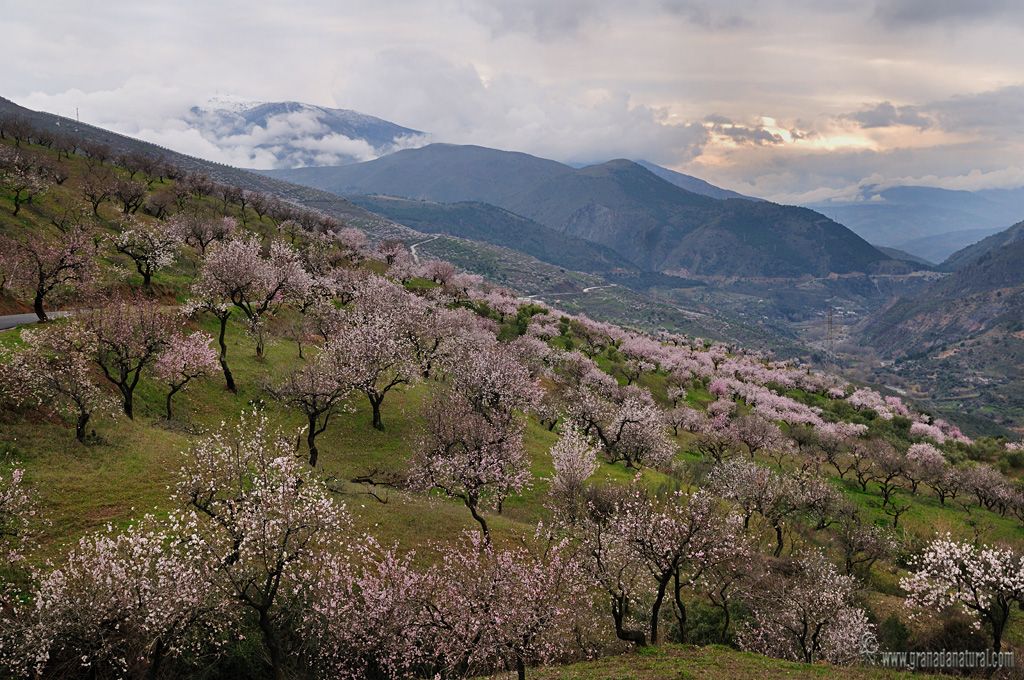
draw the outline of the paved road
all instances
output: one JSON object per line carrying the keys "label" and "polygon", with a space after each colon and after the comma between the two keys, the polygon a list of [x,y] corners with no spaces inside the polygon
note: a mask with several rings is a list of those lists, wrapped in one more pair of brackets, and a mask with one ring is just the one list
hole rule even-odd
{"label": "paved road", "polygon": [[[24,314],[0,316],[0,331],[10,330],[20,325],[31,324],[37,322],[37,316],[33,313],[29,314]],[[48,317],[53,318],[65,315],[69,312],[63,311],[47,311]]]}
{"label": "paved road", "polygon": [[422,241],[416,243],[410,246],[410,252],[416,264],[419,264],[419,258],[416,249],[417,246],[439,239],[441,235],[436,235],[432,237]]}

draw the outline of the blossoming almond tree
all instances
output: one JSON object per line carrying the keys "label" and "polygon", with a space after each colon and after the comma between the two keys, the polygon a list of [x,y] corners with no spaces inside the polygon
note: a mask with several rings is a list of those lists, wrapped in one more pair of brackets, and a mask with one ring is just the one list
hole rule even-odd
{"label": "blossoming almond tree", "polygon": [[315,669],[325,677],[359,680],[370,677],[393,678],[411,678],[427,664],[428,629],[424,624],[426,574],[416,569],[412,552],[400,556],[395,548],[384,550],[372,536],[363,536],[350,545],[350,551],[322,561],[309,586],[297,594],[302,606],[302,617],[298,625],[299,636],[306,641],[306,651]]}
{"label": "blossoming almond tree", "polygon": [[660,610],[670,585],[674,611],[679,625],[681,642],[686,642],[687,610],[683,596],[685,591],[696,583],[708,567],[736,558],[739,553],[736,539],[741,523],[738,517],[724,508],[720,501],[705,491],[700,490],[692,494],[677,492],[663,499],[652,499],[644,492],[634,493],[612,518],[612,525],[655,582],[655,593],[649,616],[650,643],[658,643]]}
{"label": "blossoming almond tree", "polygon": [[528,460],[523,444],[524,421],[522,413],[534,407],[540,396],[539,388],[530,378],[528,370],[517,359],[513,351],[501,345],[467,348],[446,366],[449,385],[435,396],[425,413],[425,433],[413,457],[410,482],[414,488],[440,490],[450,497],[462,500],[480,526],[486,543],[490,539],[486,519],[479,513],[482,507],[489,504],[498,507],[509,494],[519,492],[528,485],[530,478]]}
{"label": "blossoming almond tree", "polygon": [[211,336],[201,331],[197,331],[187,335],[178,332],[170,337],[165,348],[156,358],[153,368],[154,373],[170,388],[166,398],[167,420],[172,418],[172,397],[179,391],[187,389],[189,382],[194,379],[207,376],[220,369],[217,352],[210,346]]}
{"label": "blossoming almond tree", "polygon": [[158,678],[164,659],[196,649],[202,637],[193,635],[198,629],[216,628],[218,606],[206,570],[207,565],[197,558],[187,540],[175,540],[149,516],[121,533],[108,532],[84,537],[59,567],[39,577],[30,616],[19,647],[20,671],[45,675],[78,671],[97,677],[133,677]]}
{"label": "blossoming almond tree", "polygon": [[310,362],[286,375],[278,381],[269,383],[266,388],[275,399],[302,412],[308,420],[306,434],[309,451],[309,465],[315,468],[318,460],[318,449],[315,438],[326,429],[331,417],[343,409],[352,389],[345,373],[346,368],[337,364],[332,354],[320,353]]}
{"label": "blossoming almond tree", "polygon": [[77,440],[85,442],[88,425],[93,415],[99,411],[113,407],[115,403],[93,380],[92,362],[98,351],[97,337],[77,319],[39,329],[24,329],[21,334],[24,345],[12,355],[12,365],[39,400],[55,405],[74,420]]}
{"label": "blossoming almond tree", "polygon": [[96,247],[90,230],[77,226],[56,238],[48,238],[41,235],[33,235],[21,242],[6,240],[0,241],[0,247],[12,249],[17,255],[18,266],[11,288],[33,299],[33,310],[41,323],[49,320],[43,304],[46,299],[60,292],[83,287],[92,279],[96,270],[94,259]]}
{"label": "blossoming almond tree", "polygon": [[12,565],[23,560],[29,534],[31,518],[36,515],[35,498],[33,493],[24,482],[24,469],[0,467],[0,564]]}
{"label": "blossoming almond tree", "polygon": [[937,610],[956,605],[976,621],[976,626],[980,627],[982,620],[991,630],[994,651],[1000,652],[1002,639],[1013,605],[1024,606],[1024,555],[1005,547],[978,546],[956,541],[948,534],[934,539],[912,563],[915,572],[900,581],[901,587],[908,592],[907,605]]}
{"label": "blossoming almond tree", "polygon": [[[242,311],[250,325],[259,323],[289,296],[302,297],[311,280],[302,267],[298,253],[281,241],[271,242],[268,257],[263,257],[260,240],[254,236],[213,244],[193,285],[193,295],[206,303],[206,307],[226,301]],[[256,348],[257,357],[262,359],[264,347],[257,341]]]}
{"label": "blossoming almond tree", "polygon": [[841,574],[819,553],[811,553],[800,558],[795,564],[792,575],[769,571],[759,584],[748,591],[746,600],[753,617],[739,632],[738,641],[742,649],[780,658],[809,663],[824,659],[832,663],[853,663],[858,657],[864,635],[871,631],[865,612],[853,603],[858,584],[853,577]]}
{"label": "blossoming almond tree", "polygon": [[563,425],[561,438],[550,450],[555,473],[550,482],[550,495],[554,501],[555,511],[560,521],[573,524],[585,515],[584,491],[586,482],[598,468],[597,453],[589,438],[584,435],[571,420]]}
{"label": "blossoming almond tree", "polygon": [[587,604],[586,583],[575,555],[567,541],[499,549],[477,535],[469,535],[457,544],[444,550],[439,566],[428,572],[424,585],[425,614],[422,624],[430,656],[438,660],[445,673],[465,677],[493,671],[501,667],[516,670],[519,680],[525,680],[527,664],[551,660],[577,644],[572,634],[573,624]]}
{"label": "blossoming almond tree", "polygon": [[138,272],[143,278],[143,288],[151,288],[151,280],[155,271],[166,268],[173,263],[182,243],[177,230],[159,222],[145,222],[133,216],[125,216],[122,220],[120,233],[113,235],[111,240],[117,252],[127,256],[135,265]]}
{"label": "blossoming almond tree", "polygon": [[412,349],[404,335],[405,320],[398,315],[396,309],[381,308],[377,314],[362,315],[342,324],[325,347],[324,352],[344,377],[349,387],[365,395],[372,409],[372,424],[375,429],[383,431],[384,427],[381,415],[381,406],[388,393],[399,386],[412,384],[419,380],[421,372]]}
{"label": "blossoming almond tree", "polygon": [[271,675],[277,680],[284,678],[288,652],[286,627],[293,613],[289,608],[295,594],[308,586],[319,570],[318,563],[343,540],[352,521],[343,505],[336,503],[325,485],[310,468],[296,459],[291,442],[280,433],[271,430],[265,416],[253,413],[242,417],[233,428],[225,427],[193,445],[180,472],[176,497],[186,508],[178,519],[177,534],[194,537],[203,560],[212,566],[213,585],[231,601],[237,614],[255,617],[270,664]]}
{"label": "blossoming almond tree", "polygon": [[133,396],[143,371],[153,363],[159,351],[165,347],[172,332],[174,324],[170,318],[145,300],[116,299],[105,307],[83,314],[86,327],[96,337],[96,352],[92,357],[108,380],[118,388],[123,398],[123,411],[129,418],[133,418]]}

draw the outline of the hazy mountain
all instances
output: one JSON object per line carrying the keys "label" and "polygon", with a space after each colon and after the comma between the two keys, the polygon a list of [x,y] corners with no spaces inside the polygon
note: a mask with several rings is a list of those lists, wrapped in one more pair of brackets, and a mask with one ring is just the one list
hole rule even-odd
{"label": "hazy mountain", "polygon": [[953,253],[1021,219],[1024,208],[1024,189],[1005,190],[959,191],[917,186],[899,186],[881,190],[872,187],[864,188],[859,201],[851,203],[828,202],[808,205],[845,225],[872,243],[898,248],[932,261],[940,262]]}
{"label": "hazy mountain", "polygon": [[941,269],[947,271],[954,271],[960,269],[986,253],[1016,242],[1024,240],[1024,220],[1006,229],[979,241],[953,254],[940,265]]}
{"label": "hazy mountain", "polygon": [[738,198],[757,201],[764,199],[750,197],[733,191],[720,188],[701,179],[680,173],[657,165],[644,160],[637,160],[636,163],[665,180],[679,187],[691,192],[719,199]]}
{"label": "hazy mountain", "polygon": [[740,277],[797,277],[807,274],[824,277],[830,273],[869,272],[888,258],[848,229],[811,210],[740,199],[720,200],[687,191],[657,176],[632,161],[620,160],[579,169],[527,155],[477,147],[436,144],[403,151],[369,162],[334,168],[307,168],[266,173],[273,176],[342,194],[379,194],[448,203],[474,201],[493,204],[561,232],[610,247],[645,270],[692,275]]}
{"label": "hazy mountain", "polygon": [[184,121],[209,142],[229,153],[232,158],[249,159],[245,167],[258,168],[285,168],[339,165],[369,160],[404,147],[421,145],[425,139],[421,132],[352,110],[326,108],[295,102],[262,103],[213,99],[205,106],[192,108]]}
{"label": "hazy mountain", "polygon": [[1024,239],[990,250],[950,275],[874,314],[862,330],[860,341],[876,348],[882,356],[896,360],[875,370],[874,379],[892,384],[900,384],[916,393],[934,395],[932,405],[941,410],[956,410],[972,416],[994,417],[1004,423],[1024,416],[1024,266]]}
{"label": "hazy mountain", "polygon": [[936,267],[935,263],[900,249],[873,244],[876,249],[891,258],[898,260],[902,260],[922,265],[928,267]]}
{"label": "hazy mountain", "polygon": [[1000,229],[979,229],[954,232],[948,232],[916,239],[900,244],[899,249],[916,254],[932,262],[942,262],[958,251],[968,247],[994,234],[999,233]]}

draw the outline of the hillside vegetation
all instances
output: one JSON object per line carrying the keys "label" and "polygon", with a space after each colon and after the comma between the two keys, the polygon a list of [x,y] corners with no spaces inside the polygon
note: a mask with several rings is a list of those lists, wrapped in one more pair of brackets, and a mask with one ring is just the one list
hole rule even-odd
{"label": "hillside vegetation", "polygon": [[48,314],[60,306],[74,312],[0,336],[0,675],[49,678],[304,677],[455,678],[507,672],[523,677],[795,677],[834,674],[858,678],[899,677],[859,668],[864,645],[890,651],[1020,650],[1024,596],[1024,456],[1020,442],[964,436],[959,429],[901,399],[732,344],[676,333],[648,334],[526,299],[387,237],[372,245],[363,231],[347,223],[147,158],[58,140],[5,118],[0,193],[0,278],[6,306]]}

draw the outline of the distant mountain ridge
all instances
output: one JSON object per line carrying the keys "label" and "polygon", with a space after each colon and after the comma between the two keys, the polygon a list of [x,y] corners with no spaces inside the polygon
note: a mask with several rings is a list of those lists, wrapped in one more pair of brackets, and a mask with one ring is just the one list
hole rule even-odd
{"label": "distant mountain ridge", "polygon": [[964,267],[985,254],[1016,242],[1024,240],[1024,220],[1014,225],[993,235],[987,237],[953,254],[941,264],[941,269],[945,271],[955,271]]}
{"label": "distant mountain ridge", "polygon": [[885,309],[877,311],[864,327],[862,335],[864,341],[891,356],[919,353],[993,332],[1018,334],[1024,327],[1024,266],[1024,240],[1009,240],[987,250],[949,275],[934,282],[914,295],[901,298]]}
{"label": "distant mountain ridge", "polygon": [[968,191],[916,186],[897,186],[884,189],[864,187],[858,201],[850,203],[832,202],[806,204],[843,224],[872,243],[901,249],[934,262],[941,262],[953,253],[1005,228],[1024,217],[1024,188]]}
{"label": "distant mountain ridge", "polygon": [[762,202],[763,199],[746,196],[737,192],[718,187],[704,180],[668,169],[644,160],[636,160],[637,164],[669,182],[688,191],[718,199],[736,198]]}
{"label": "distant mountain ridge", "polygon": [[682,189],[633,162],[621,159],[580,169],[524,154],[470,146],[436,144],[405,150],[371,161],[350,166],[269,171],[267,175],[341,194],[377,194],[444,203],[472,201],[492,204],[561,232],[607,246],[645,270],[689,276],[793,278],[872,271],[890,259],[845,227],[812,210],[736,198],[721,200]]}

